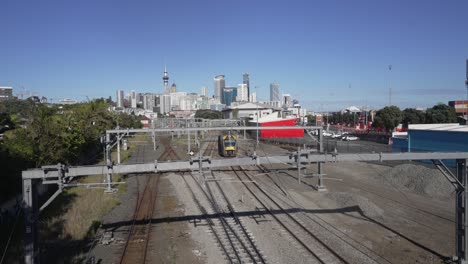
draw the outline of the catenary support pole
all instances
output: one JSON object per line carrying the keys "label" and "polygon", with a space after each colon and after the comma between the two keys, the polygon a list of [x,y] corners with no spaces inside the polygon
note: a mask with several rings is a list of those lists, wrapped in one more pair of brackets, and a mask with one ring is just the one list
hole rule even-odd
{"label": "catenary support pole", "polygon": [[301,156],[300,151],[301,153],[300,147],[298,147],[296,159],[297,159],[297,163],[298,177],[298,182],[300,185],[301,181]]}
{"label": "catenary support pole", "polygon": [[[326,188],[323,183],[323,166],[322,162],[318,162],[318,183],[317,187],[318,191],[322,191],[326,190]],[[321,154],[324,153],[323,138],[324,140],[322,128],[318,130],[319,136],[319,146],[318,146],[320,155]]]}
{"label": "catenary support pole", "polygon": [[118,132],[117,137],[117,164],[120,164],[121,162],[120,143],[120,135]]}
{"label": "catenary support pole", "polygon": [[190,132],[191,131],[187,130],[188,143],[187,148],[187,153],[190,153],[191,145]]}
{"label": "catenary support pole", "polygon": [[38,264],[39,262],[37,228],[37,217],[38,213],[37,206],[37,196],[36,189],[34,185],[36,180],[28,179],[23,179],[23,209],[25,220],[24,248],[24,260],[25,264]]}
{"label": "catenary support pole", "polygon": [[467,165],[468,159],[456,159],[457,171],[457,178],[462,184],[464,188],[458,188],[456,191],[456,250],[457,262],[460,264],[464,264],[468,263],[467,249],[468,241],[468,218],[467,220],[468,212],[468,197],[467,193],[468,189],[468,176]]}

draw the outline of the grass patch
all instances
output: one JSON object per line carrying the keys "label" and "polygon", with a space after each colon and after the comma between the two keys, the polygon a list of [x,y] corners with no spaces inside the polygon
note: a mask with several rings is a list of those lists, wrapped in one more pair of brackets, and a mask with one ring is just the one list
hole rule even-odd
{"label": "grass patch", "polygon": [[[150,138],[148,134],[144,133],[139,133],[141,134],[135,134],[129,137],[126,137],[127,141],[128,150],[124,151],[122,146],[121,144],[121,149],[120,153],[121,157],[121,163],[125,163],[130,158],[137,148],[139,144],[143,141],[150,143]],[[112,159],[116,164],[117,160],[117,147],[113,147],[111,155],[112,155]]]}
{"label": "grass patch", "polygon": [[[112,186],[118,190],[114,193],[105,193],[103,188],[92,188],[80,187],[66,188],[49,207],[46,208],[41,214],[39,226],[39,236],[42,241],[49,241],[44,243],[43,249],[44,255],[43,260],[52,263],[67,259],[81,259],[82,254],[87,250],[86,242],[94,237],[101,224],[101,219],[115,207],[119,204],[120,195],[127,190],[125,183]],[[134,136],[128,139],[129,149],[126,151],[121,151],[121,162],[127,161],[128,159],[137,149],[138,141],[149,140],[146,134]],[[104,174],[82,177],[76,180],[76,182],[83,183],[104,183],[108,175]],[[126,175],[114,174],[112,177],[113,182],[117,182],[124,181]],[[112,157],[116,159],[116,152],[115,150]],[[102,160],[99,164],[105,164]]]}
{"label": "grass patch", "polygon": [[[118,193],[110,194],[105,193],[101,187],[96,189],[81,187],[65,189],[63,193],[59,196],[58,201],[54,201],[55,206],[52,206],[45,211],[41,221],[40,236],[45,239],[62,239],[81,240],[91,234],[90,231],[91,227],[95,227],[95,223],[100,221],[105,214],[106,214],[119,203],[119,197]],[[85,177],[82,182],[97,182]],[[96,178],[94,175],[92,178]]]}

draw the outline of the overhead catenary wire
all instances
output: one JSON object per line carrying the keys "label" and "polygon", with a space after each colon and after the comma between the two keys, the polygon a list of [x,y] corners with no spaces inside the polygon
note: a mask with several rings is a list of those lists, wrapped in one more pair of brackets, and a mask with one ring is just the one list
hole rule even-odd
{"label": "overhead catenary wire", "polygon": [[19,208],[16,213],[15,220],[13,227],[10,233],[8,238],[7,243],[3,252],[2,257],[0,260],[0,264],[3,264],[11,241],[13,236],[16,229],[17,223],[19,222],[20,216],[23,210],[21,209],[23,208]]}

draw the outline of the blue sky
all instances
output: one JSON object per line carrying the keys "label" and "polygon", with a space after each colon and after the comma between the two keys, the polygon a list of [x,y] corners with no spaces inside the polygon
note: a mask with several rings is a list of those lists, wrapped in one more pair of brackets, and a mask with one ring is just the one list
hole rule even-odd
{"label": "blue sky", "polygon": [[344,0],[340,1],[173,1],[32,1],[0,0],[0,86],[13,86],[15,95],[23,88],[56,100],[64,97],[78,99],[114,96],[117,89],[142,92],[163,92],[162,76],[166,60],[171,83],[175,81],[179,90],[199,93],[201,86],[207,86],[213,94],[213,76],[225,73],[227,86],[242,83],[242,72],[250,72],[251,88],[256,86],[261,100],[269,100],[269,84],[274,81],[279,82],[281,92],[291,94],[304,106],[315,111],[340,109],[350,105],[367,105],[378,109],[389,103],[389,86],[392,87],[392,103],[401,107],[425,107],[450,100],[466,98],[465,77],[465,61],[468,57],[468,1],[375,1]]}

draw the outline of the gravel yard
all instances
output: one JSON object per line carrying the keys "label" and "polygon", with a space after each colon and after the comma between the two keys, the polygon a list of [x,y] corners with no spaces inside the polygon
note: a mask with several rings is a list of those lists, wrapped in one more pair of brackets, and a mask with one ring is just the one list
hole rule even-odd
{"label": "gravel yard", "polygon": [[[439,171],[423,164],[411,163],[390,166],[361,162],[341,162],[324,164],[326,192],[317,192],[313,187],[318,181],[313,177],[306,177],[300,185],[296,177],[296,171],[288,171],[289,164],[263,164],[271,172],[266,174],[254,166],[248,167],[248,174],[296,220],[339,255],[348,263],[443,263],[444,259],[454,254],[454,207],[453,188]],[[203,214],[195,200],[200,200],[203,207],[208,208],[210,203],[200,189],[195,188],[197,179],[203,186],[214,188],[214,180],[220,183],[239,219],[268,263],[321,263],[272,216],[272,213],[286,222],[286,226],[294,226],[293,221],[271,203],[265,208],[246,188],[255,188],[252,182],[241,183],[231,168],[208,171],[201,175],[194,173],[164,173],[159,186],[155,213],[152,222],[152,239],[149,244],[151,263],[228,263],[227,257],[222,251],[209,225],[210,221],[218,223],[216,213]],[[114,240],[110,245],[97,245],[90,253],[103,263],[116,263],[135,203],[136,188],[142,188],[148,176],[128,176],[127,181],[127,193],[122,196],[121,204],[105,217],[100,233],[112,231]],[[276,155],[288,152],[275,145],[260,144],[257,155]],[[239,157],[253,154],[253,140],[240,140]],[[227,214],[228,209],[218,190],[213,192],[222,210]],[[187,149],[179,141],[173,147],[185,160]],[[147,160],[156,160],[163,150],[152,151],[146,150]],[[310,166],[307,171],[310,175],[316,171],[315,166]],[[194,194],[189,193],[188,185],[192,186]],[[297,231],[299,238],[307,233]],[[216,153],[212,153],[213,158],[220,158]],[[153,146],[139,146],[144,149]]]}

